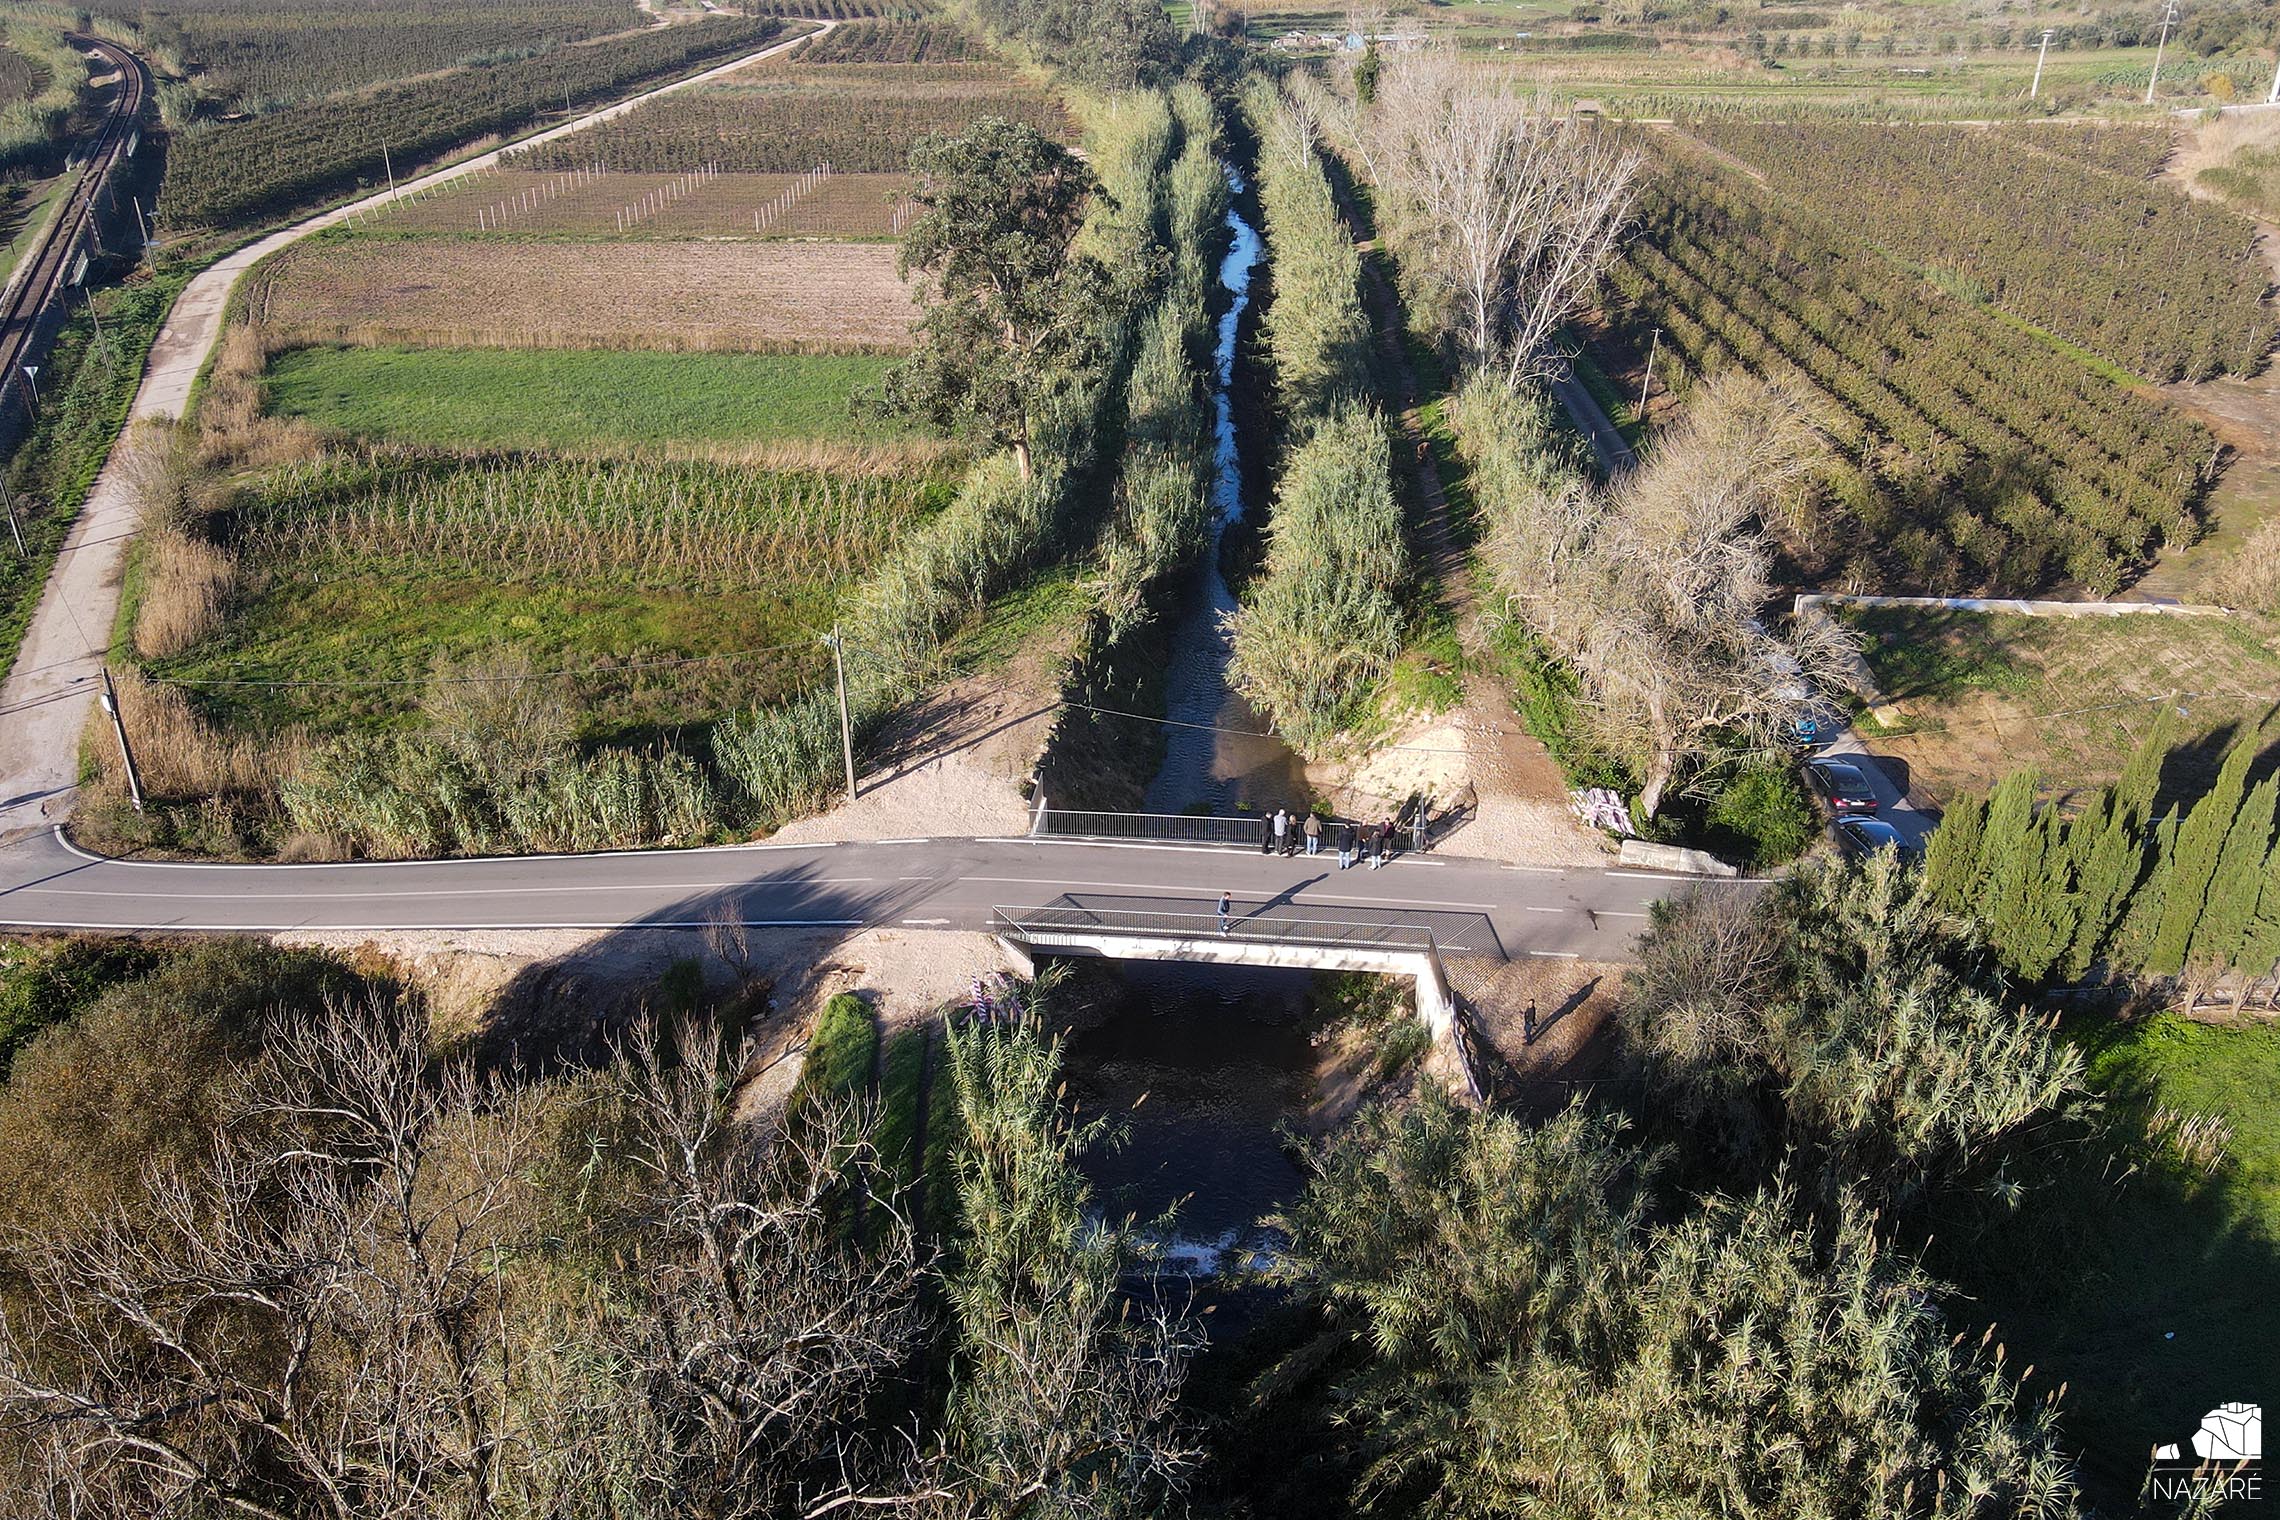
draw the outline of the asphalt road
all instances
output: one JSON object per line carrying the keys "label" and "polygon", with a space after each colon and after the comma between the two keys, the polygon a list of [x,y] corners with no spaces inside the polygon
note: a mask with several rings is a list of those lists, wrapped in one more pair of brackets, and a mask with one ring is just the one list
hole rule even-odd
{"label": "asphalt road", "polygon": [[1692,889],[1694,879],[1631,871],[1530,868],[1451,856],[1402,857],[1379,869],[1338,870],[1334,856],[1266,857],[1251,850],[1018,839],[931,839],[423,862],[328,865],[210,865],[129,861],[88,855],[47,830],[0,845],[0,925],[22,928],[264,932],[699,927],[727,909],[751,926],[981,930],[995,907],[1079,906],[1101,910],[1209,914],[1221,889],[1234,893],[1236,915],[1249,922],[1285,916],[1429,926],[1451,953],[1626,960],[1656,898]]}

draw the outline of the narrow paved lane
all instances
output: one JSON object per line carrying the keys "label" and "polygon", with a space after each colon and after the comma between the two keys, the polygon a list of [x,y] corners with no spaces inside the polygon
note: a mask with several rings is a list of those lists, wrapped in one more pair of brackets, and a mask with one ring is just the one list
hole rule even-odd
{"label": "narrow paved lane", "polygon": [[1695,888],[1692,879],[1629,871],[1525,868],[1450,856],[1402,857],[1381,869],[1338,870],[1334,856],[1272,858],[1247,850],[1020,839],[936,839],[453,861],[291,866],[176,864],[107,859],[76,850],[52,830],[0,844],[0,925],[27,928],[273,932],[700,926],[726,913],[750,925],[981,929],[994,907],[1080,906],[1100,911],[1209,913],[1221,889],[1235,894],[1237,915],[1430,925],[1443,945],[1455,953],[1627,959],[1655,899]]}
{"label": "narrow paved lane", "polygon": [[[125,433],[115,444],[60,552],[0,696],[0,837],[67,817],[76,791],[80,738],[94,705],[119,603],[125,551],[139,525],[139,507],[127,477]],[[196,276],[177,299],[156,339],[127,424],[184,414],[195,381],[218,342],[227,305],[239,281],[256,263],[314,233],[385,205],[393,196],[384,191],[298,222],[229,254]],[[702,84],[829,32],[836,23],[825,21],[796,37],[641,93],[507,146],[523,148],[587,130],[653,99]],[[398,195],[442,184],[494,165],[502,148],[400,183]]]}

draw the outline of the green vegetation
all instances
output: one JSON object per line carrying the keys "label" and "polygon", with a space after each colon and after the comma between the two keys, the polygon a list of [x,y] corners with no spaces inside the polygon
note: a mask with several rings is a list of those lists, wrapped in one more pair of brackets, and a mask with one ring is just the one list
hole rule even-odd
{"label": "green vegetation", "polygon": [[801,1073],[801,1090],[807,1094],[831,1097],[863,1094],[870,1089],[879,1042],[876,1014],[867,1000],[850,992],[834,995],[817,1018]]}
{"label": "green vegetation", "polygon": [[1790,768],[1760,763],[1747,765],[1714,796],[1704,811],[1705,843],[1715,853],[1765,871],[1788,862],[1804,852],[1821,836],[1821,823],[1817,809]]}
{"label": "green vegetation", "polygon": [[719,448],[795,439],[833,441],[889,439],[901,431],[888,422],[855,416],[852,400],[882,377],[893,361],[879,356],[353,347],[291,349],[273,359],[263,381],[270,410],[354,437],[456,448],[550,448],[575,452],[643,447]]}
{"label": "green vegetation", "polygon": [[2273,739],[2268,726],[2241,725],[2212,777],[2157,816],[2165,776],[2177,772],[2166,721],[2149,733],[2119,779],[2070,816],[2036,803],[2038,777],[2031,769],[2012,772],[1986,798],[1961,797],[1932,843],[1925,866],[1930,889],[1953,911],[1975,913],[2004,966],[2029,982],[2080,978],[2099,964],[2115,976],[2179,977],[2198,990],[2229,978],[2241,994],[2280,973],[2280,841],[2273,836],[2280,778],[2249,779]]}
{"label": "green vegetation", "polygon": [[359,98],[352,111],[321,99],[238,120],[208,123],[178,135],[170,150],[158,216],[169,227],[231,228],[253,224],[325,197],[383,181],[390,163],[398,174],[488,133],[512,134],[537,122],[544,114],[622,95],[636,85],[691,71],[708,62],[757,49],[783,29],[779,21],[718,16],[685,25],[648,30],[601,45],[562,47],[534,56],[387,86]]}
{"label": "green vegetation", "polygon": [[335,0],[313,5],[289,0],[188,0],[151,8],[118,0],[98,0],[89,8],[136,26],[144,48],[195,73],[199,93],[231,110],[260,114],[297,101],[464,65],[518,58],[602,34],[633,28],[642,19],[630,0],[507,0],[501,4],[458,0]]}
{"label": "green vegetation", "polygon": [[157,952],[133,940],[73,939],[46,943],[18,941],[0,941],[0,1084],[5,1082],[18,1052],[46,1029],[76,1015],[110,985],[148,971],[156,964]]}
{"label": "green vegetation", "polygon": [[1814,574],[1867,589],[1958,591],[1981,587],[2019,594],[2068,581],[2105,595],[2141,569],[2159,545],[2191,538],[2216,444],[2198,424],[2110,381],[1972,301],[1932,293],[1915,270],[1855,238],[1843,220],[1827,219],[1694,154],[1665,147],[1642,206],[1642,230],[1614,271],[1610,319],[1625,349],[1642,354],[1655,327],[1682,396],[1691,378],[1736,368],[1801,384],[1817,394],[1845,459],[1828,470],[1821,508],[1785,537],[1791,554]]}
{"label": "green vegetation", "polygon": [[1412,572],[1401,507],[1393,495],[1391,450],[1385,421],[1374,405],[1370,326],[1361,304],[1359,255],[1337,207],[1310,120],[1263,80],[1245,97],[1245,112],[1259,141],[1258,188],[1274,270],[1274,295],[1262,324],[1287,446],[1267,523],[1268,545],[1261,571],[1247,583],[1234,628],[1230,679],[1294,749],[1320,757],[1365,714],[1402,643],[1402,598]]}
{"label": "green vegetation", "polygon": [[2270,275],[2256,249],[2254,224],[2228,210],[2148,180],[2134,152],[2123,173],[2041,146],[2059,135],[2049,128],[1982,129],[1818,123],[1812,126],[1711,121],[1691,129],[1704,141],[1763,170],[1779,169],[1779,193],[1841,224],[1866,198],[1879,208],[1873,237],[1905,258],[1962,277],[1998,304],[2158,381],[2256,373],[2272,345],[2274,325],[2261,300]]}
{"label": "green vegetation", "polygon": [[87,90],[89,74],[86,62],[63,38],[62,31],[71,25],[66,12],[50,15],[13,10],[0,30],[6,44],[0,47],[0,168],[15,172],[50,168],[63,130]]}
{"label": "green vegetation", "polygon": [[[169,265],[145,280],[94,291],[95,318],[82,306],[67,317],[42,369],[43,408],[8,464],[7,479],[29,556],[16,556],[12,539],[0,551],[0,669],[12,664],[57,553],[127,419],[146,356],[168,309],[189,277],[189,271]],[[103,336],[94,336],[98,318]]]}
{"label": "green vegetation", "polygon": [[571,170],[599,164],[614,172],[679,172],[713,166],[725,173],[798,174],[827,163],[835,173],[903,173],[914,150],[929,137],[955,135],[991,118],[1027,125],[1056,140],[1069,135],[1069,121],[1054,98],[1014,70],[988,63],[814,65],[804,50],[770,71],[747,73],[651,102],[575,136],[506,155],[508,168]]}

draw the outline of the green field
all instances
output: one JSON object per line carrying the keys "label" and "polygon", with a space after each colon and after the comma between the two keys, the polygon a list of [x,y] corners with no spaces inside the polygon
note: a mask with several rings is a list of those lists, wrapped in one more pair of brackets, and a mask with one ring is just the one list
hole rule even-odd
{"label": "green field", "polygon": [[809,627],[828,618],[837,586],[826,582],[791,583],[768,595],[683,593],[603,584],[503,584],[488,576],[409,564],[399,571],[283,577],[256,587],[217,634],[181,656],[151,663],[152,674],[189,683],[283,682],[309,685],[201,685],[191,688],[200,711],[238,732],[264,733],[302,724],[318,734],[393,726],[410,720],[435,659],[465,659],[504,645],[527,651],[538,670],[590,670],[574,684],[582,738],[622,739],[772,699],[821,669],[821,656],[798,652],[659,668],[660,664],[805,641]]}
{"label": "green field", "polygon": [[[2209,1027],[2168,1014],[2129,1024],[2097,1018],[2073,1027],[2115,1137],[2048,1149],[2030,1161],[2027,1199],[2016,1213],[1958,1231],[1935,1247],[1935,1266],[1976,1298],[1976,1317],[1993,1320],[2015,1367],[2036,1366],[2029,1393],[2069,1384],[2062,1406],[2065,1429],[2098,1496],[2125,1508],[2153,1444],[2186,1439],[2207,1410],[2224,1401],[2251,1399],[2280,1363],[2280,1305],[2270,1288],[2280,1277],[2280,1117],[2270,1099],[2280,1075],[2280,1027]],[[2232,1130],[2225,1161],[2212,1178],[2137,1135],[2158,1104],[2185,1115],[2218,1115]]]}
{"label": "green field", "polygon": [[585,350],[322,347],[292,350],[276,356],[264,377],[268,410],[355,437],[454,447],[542,448],[583,452],[634,447],[719,447],[800,440],[857,441],[902,436],[893,426],[854,418],[853,396],[879,380],[895,360],[874,355],[681,354]]}

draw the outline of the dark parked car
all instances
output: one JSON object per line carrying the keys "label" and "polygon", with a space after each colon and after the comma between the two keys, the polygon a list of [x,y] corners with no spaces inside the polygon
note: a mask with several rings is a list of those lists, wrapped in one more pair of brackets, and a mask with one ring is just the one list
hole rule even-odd
{"label": "dark parked car", "polygon": [[1871,817],[1847,817],[1839,819],[1834,828],[1835,841],[1840,851],[1846,858],[1861,858],[1882,850],[1892,850],[1909,857],[1915,853],[1897,829],[1882,820]]}
{"label": "dark parked car", "polygon": [[1808,763],[1804,768],[1805,778],[1812,789],[1838,817],[1875,812],[1878,805],[1876,795],[1863,771],[1856,765],[1841,760],[1819,759]]}

